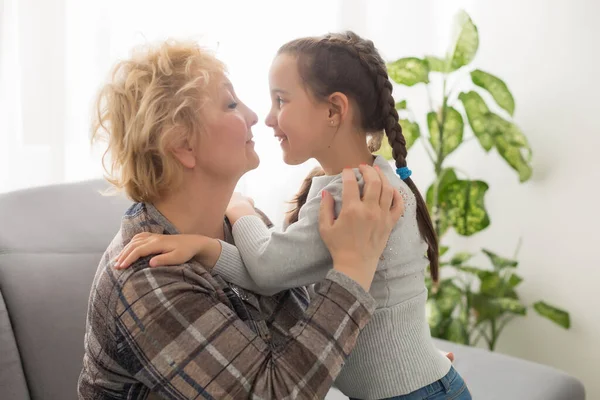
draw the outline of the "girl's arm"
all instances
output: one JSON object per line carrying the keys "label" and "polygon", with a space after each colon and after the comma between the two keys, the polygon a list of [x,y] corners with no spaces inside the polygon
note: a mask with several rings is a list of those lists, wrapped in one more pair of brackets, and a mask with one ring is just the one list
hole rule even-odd
{"label": "girl's arm", "polygon": [[[321,195],[308,200],[301,210],[298,222],[291,225],[283,232],[269,230],[257,215],[247,215],[236,218],[242,213],[254,214],[250,208],[232,213],[228,215],[233,225],[233,234],[236,245],[241,255],[250,278],[263,290],[278,292],[290,288],[304,286],[320,281],[326,276],[332,265],[331,257],[319,234],[318,220]],[[224,263],[215,267],[214,271],[233,282],[243,280],[240,271],[232,268],[230,264]],[[341,204],[342,183],[341,179],[335,180],[325,187],[335,200],[338,210]],[[245,207],[241,204],[239,208]]]}

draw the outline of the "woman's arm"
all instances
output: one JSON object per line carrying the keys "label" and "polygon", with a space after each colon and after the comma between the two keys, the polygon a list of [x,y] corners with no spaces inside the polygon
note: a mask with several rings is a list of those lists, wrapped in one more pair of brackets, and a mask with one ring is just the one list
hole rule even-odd
{"label": "woman's arm", "polygon": [[[354,346],[359,332],[369,320],[374,308],[374,301],[359,285],[340,272],[332,271],[317,289],[317,296],[304,314],[289,331],[289,338],[284,346],[276,347],[256,334],[225,304],[218,302],[215,290],[207,284],[210,278],[199,275],[188,266],[148,268],[135,271],[122,287],[119,306],[117,310],[119,331],[124,339],[122,352],[129,353],[129,361],[124,367],[144,384],[166,398],[181,399],[194,399],[201,395],[210,398],[248,398],[253,395],[263,398],[284,398],[289,396],[303,398],[323,398],[331,386],[349,352]],[[273,317],[276,321],[289,320],[289,314],[282,309]],[[344,266],[344,268],[365,268],[365,266]]]}
{"label": "woman's arm", "polygon": [[[115,269],[126,269],[139,259],[148,256],[153,255],[148,264],[153,267],[180,265],[189,261],[193,258],[199,262],[207,269],[216,269],[227,281],[259,294],[267,296],[271,296],[279,291],[276,289],[257,285],[249,274],[236,247],[224,241],[200,235],[188,235],[182,234],[174,235],[156,234],[146,232],[135,235],[132,239],[119,254],[115,263]],[[270,221],[261,211],[256,210],[266,227],[272,226]]]}

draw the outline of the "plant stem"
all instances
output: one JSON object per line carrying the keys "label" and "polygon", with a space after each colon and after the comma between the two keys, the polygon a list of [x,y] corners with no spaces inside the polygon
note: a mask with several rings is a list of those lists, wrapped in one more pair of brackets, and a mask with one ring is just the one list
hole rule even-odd
{"label": "plant stem", "polygon": [[436,164],[435,163],[434,155],[430,152],[427,141],[423,135],[420,135],[420,139],[422,140],[424,149],[432,163]]}
{"label": "plant stem", "polygon": [[455,90],[460,82],[461,82],[461,77],[460,77],[456,79],[456,80],[448,92],[448,99],[450,99],[453,94],[454,94]]}
{"label": "plant stem", "polygon": [[473,345],[475,345],[483,336],[484,340],[488,343],[488,348],[490,348],[490,344],[491,340],[487,334],[485,332],[484,327],[480,327],[478,328],[474,328],[477,330],[478,334],[477,338],[473,341]]}
{"label": "plant stem", "polygon": [[519,237],[519,238],[516,249],[514,255],[513,260],[516,260],[522,244],[522,237]]}
{"label": "plant stem", "polygon": [[515,318],[514,316],[508,316],[508,317],[504,319],[498,328],[497,332],[498,336],[499,336],[507,324]]}
{"label": "plant stem", "polygon": [[430,111],[435,112],[434,106],[433,103],[433,98],[431,94],[430,85],[431,84],[428,84],[426,85],[427,89],[428,101],[429,103]]}
{"label": "plant stem", "polygon": [[[465,306],[465,322],[468,326],[470,319],[470,314],[471,306],[470,302],[471,294],[471,285],[470,283],[466,285],[465,284],[464,292],[465,298],[466,298],[464,306]],[[470,340],[470,332],[467,332],[467,344],[471,346],[473,345]]]}
{"label": "plant stem", "polygon": [[444,73],[443,84],[443,102],[441,112],[441,117],[438,121],[439,133],[438,148],[436,149],[437,153],[437,159],[435,165],[436,180],[434,184],[433,203],[433,216],[435,232],[439,240],[441,232],[440,217],[441,210],[439,208],[439,187],[443,163],[444,161],[443,149],[444,145],[443,140],[444,135],[443,135],[446,116],[446,110],[448,98],[446,93],[447,79],[447,75]]}
{"label": "plant stem", "polygon": [[[419,138],[423,142],[423,146],[429,158],[434,165],[435,163],[434,155],[431,152],[425,137],[422,135],[420,135]],[[409,116],[414,123],[416,120],[414,112],[409,108],[407,106],[406,111],[408,112]]]}
{"label": "plant stem", "polygon": [[489,348],[491,351],[495,351],[495,348],[499,333],[496,329],[496,320],[494,317],[491,321],[491,329],[492,333],[491,340],[489,343]]}

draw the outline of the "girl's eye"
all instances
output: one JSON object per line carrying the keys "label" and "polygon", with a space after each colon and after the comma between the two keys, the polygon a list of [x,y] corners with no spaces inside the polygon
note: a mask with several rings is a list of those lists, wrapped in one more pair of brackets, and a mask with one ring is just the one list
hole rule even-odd
{"label": "girl's eye", "polygon": [[237,102],[233,102],[229,104],[228,107],[229,109],[233,109],[237,108],[238,104]]}
{"label": "girl's eye", "polygon": [[280,107],[284,102],[284,101],[281,97],[277,96],[277,102]]}

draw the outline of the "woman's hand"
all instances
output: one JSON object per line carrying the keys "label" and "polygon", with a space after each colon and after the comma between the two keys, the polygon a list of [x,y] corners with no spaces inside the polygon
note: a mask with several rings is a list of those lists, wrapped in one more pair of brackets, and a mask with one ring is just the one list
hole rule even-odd
{"label": "woman's hand", "polygon": [[160,254],[150,259],[149,263],[151,267],[156,267],[170,265],[179,265],[187,262],[193,258],[195,258],[207,268],[211,268],[216,264],[221,252],[221,245],[219,241],[205,236],[197,235],[165,235],[149,233],[141,233],[134,236],[132,240],[126,245],[117,258],[114,268],[123,269],[127,268],[140,258],[155,254]]}
{"label": "woman's hand", "polygon": [[342,173],[343,184],[342,207],[339,217],[334,221],[334,198],[328,193],[323,190],[319,222],[320,233],[333,258],[334,264],[334,269],[338,270],[358,282],[365,290],[369,289],[380,257],[384,250],[392,230],[404,211],[404,205],[400,193],[392,187],[381,171],[370,166],[364,165],[359,167],[365,182],[363,198],[361,200],[356,177],[350,169],[345,169]]}
{"label": "woman's hand", "polygon": [[249,197],[245,196],[238,192],[234,192],[230,201],[227,207],[225,214],[229,220],[232,226],[241,218],[245,216],[252,215],[258,215],[255,211],[253,199]]}

